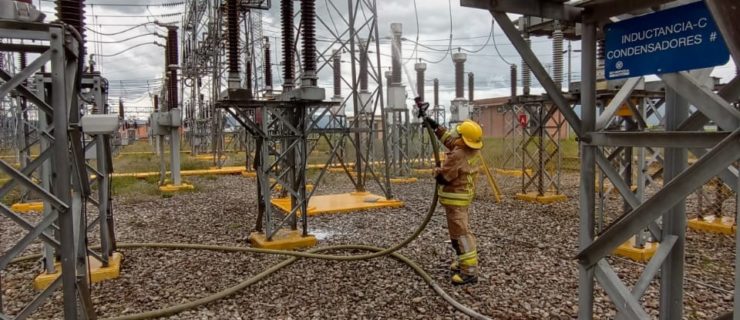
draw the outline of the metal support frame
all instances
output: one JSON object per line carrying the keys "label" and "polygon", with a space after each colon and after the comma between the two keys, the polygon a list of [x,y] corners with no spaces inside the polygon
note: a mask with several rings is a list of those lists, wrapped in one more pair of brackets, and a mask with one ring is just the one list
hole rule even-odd
{"label": "metal support frame", "polygon": [[[111,140],[113,135],[107,134],[95,134],[88,139],[84,149],[87,160],[95,160],[96,166],[94,167],[90,164],[85,164],[88,173],[85,177],[89,179],[90,186],[97,185],[97,198],[88,198],[98,208],[97,217],[88,223],[87,229],[92,229],[93,225],[99,224],[100,254],[92,253],[91,255],[100,261],[103,267],[109,267],[109,259],[116,250],[116,240],[114,226],[112,203],[112,178],[113,168]],[[88,100],[80,105],[84,112],[92,111],[93,114],[109,114],[110,110],[107,105],[108,81],[98,73],[84,74],[81,84],[81,89],[86,92],[80,94]],[[96,154],[87,156],[87,152],[93,148]],[[86,105],[90,105],[93,110],[87,110]]]}
{"label": "metal support frame", "polygon": [[519,102],[520,109],[528,115],[528,127],[522,131],[523,139],[518,151],[521,153],[522,193],[526,194],[533,187],[538,196],[542,196],[547,193],[554,194],[560,194],[560,177],[562,169],[560,147],[560,138],[564,122],[562,118],[552,116],[558,109],[547,101],[540,100],[536,101],[524,101],[527,97],[520,97]]}
{"label": "metal support frame", "polygon": [[[597,27],[611,17],[639,10],[651,10],[662,4],[672,2],[665,0],[647,1],[630,1],[626,4],[609,1],[587,1],[571,3],[544,1],[496,1],[464,0],[463,5],[489,10],[560,110],[581,141],[581,174],[579,196],[579,252],[576,256],[579,262],[579,319],[593,319],[594,279],[603,287],[619,311],[618,318],[649,319],[639,299],[660,269],[660,319],[680,319],[682,315],[684,236],[686,220],[684,199],[698,187],[730,166],[740,158],[740,113],[729,104],[737,100],[738,92],[718,94],[703,86],[701,81],[687,72],[659,75],[667,86],[665,102],[667,106],[664,117],[665,131],[651,136],[650,132],[619,136],[609,133],[597,133],[601,127],[597,125],[596,57]],[[525,14],[570,21],[582,20],[582,71],[580,95],[582,113],[580,118],[568,108],[564,99],[507,16],[507,12]],[[664,171],[664,185],[657,193],[641,201],[633,194],[618,172],[598,149],[607,144],[613,146],[652,146],[665,147]],[[660,248],[647,265],[634,288],[628,290],[605,260],[614,250],[637,232],[647,227],[661,235]],[[595,173],[597,164],[609,177],[632,208],[595,237]],[[678,136],[685,127],[681,123],[698,122],[689,117],[689,103],[707,118],[715,121],[720,126],[718,134],[699,134],[691,138],[692,150],[700,159],[694,164],[687,167],[687,147],[668,141],[671,136]],[[713,10],[728,47],[737,48],[739,41],[731,23],[732,11]],[[629,88],[640,83],[639,79],[629,80]],[[727,179],[736,185],[737,176],[727,175]],[[611,107],[598,122],[610,117]],[[736,302],[735,317],[739,318],[739,306]],[[662,225],[654,223],[660,216]],[[646,105],[647,113],[651,113],[651,107]]]}
{"label": "metal support frame", "polygon": [[409,110],[404,108],[392,108],[385,111],[388,116],[387,122],[388,134],[391,140],[389,163],[391,175],[395,177],[403,177],[410,175],[410,168],[412,160],[410,156],[411,125],[409,117]]}
{"label": "metal support frame", "polygon": [[[4,269],[13,258],[24,251],[25,247],[34,239],[40,239],[53,248],[62,268],[60,277],[14,317],[24,319],[44,303],[50,294],[61,286],[63,291],[64,315],[66,319],[95,318],[88,282],[86,227],[82,202],[91,194],[83,157],[84,150],[81,131],[78,125],[80,114],[78,99],[79,85],[78,62],[78,41],[73,32],[63,26],[54,24],[31,24],[3,21],[0,24],[0,37],[13,41],[28,40],[44,43],[44,52],[25,69],[11,77],[3,76],[4,83],[0,87],[0,98],[13,91],[28,98],[31,103],[36,104],[49,121],[51,136],[42,135],[46,148],[25,167],[17,170],[0,159],[0,168],[13,178],[0,189],[0,196],[4,196],[17,184],[31,190],[43,199],[49,214],[37,225],[32,224],[6,206],[0,204],[0,212],[30,232],[12,249],[1,254],[0,270]],[[25,80],[47,63],[51,63],[50,86],[47,92],[49,99],[47,103],[42,92],[34,92],[23,85]],[[38,184],[32,180],[32,172],[44,163],[50,163],[49,167],[55,173],[49,183]],[[11,317],[0,310],[3,319]]]}
{"label": "metal support frame", "polygon": [[[392,115],[391,109],[386,108],[384,78],[380,62],[380,43],[373,39],[379,39],[378,10],[376,0],[347,0],[346,3],[325,2],[323,8],[320,3],[317,10],[327,15],[317,15],[317,31],[328,36],[328,41],[322,42],[317,49],[319,62],[317,73],[332,70],[335,50],[349,53],[349,77],[344,72],[340,73],[340,83],[349,88],[336,110],[351,110],[353,114],[342,121],[343,112],[332,112],[324,116],[332,126],[310,129],[316,132],[323,132],[326,141],[344,141],[330,144],[330,158],[337,159],[354,187],[355,191],[364,192],[368,183],[372,183],[378,186],[386,198],[394,198],[389,178],[394,174],[391,170],[390,145],[385,137],[391,135],[392,127],[386,120]],[[327,165],[314,180],[319,181],[328,169]],[[348,159],[354,159],[354,164],[350,167]],[[405,158],[408,159],[408,150],[405,150]],[[404,117],[408,120],[408,109]],[[403,131],[409,131],[406,126]]]}
{"label": "metal support frame", "polygon": [[[255,164],[260,192],[260,215],[255,229],[264,233],[269,241],[281,228],[288,227],[296,231],[299,222],[298,214],[305,212],[311,195],[318,189],[330,165],[337,162],[344,170],[355,187],[355,191],[365,191],[365,185],[368,178],[376,180],[388,199],[392,197],[388,176],[388,159],[382,162],[386,168],[384,173],[377,172],[372,152],[378,131],[375,130],[376,114],[385,115],[382,86],[380,76],[380,57],[376,53],[375,60],[368,59],[372,39],[378,39],[377,12],[375,1],[351,1],[347,2],[346,13],[331,1],[325,9],[334,17],[332,23],[317,16],[318,27],[331,36],[329,43],[317,49],[318,63],[316,74],[334,67],[336,49],[351,53],[351,79],[340,73],[340,82],[350,87],[349,93],[339,101],[323,102],[323,89],[310,85],[310,78],[302,79],[300,87],[273,96],[250,100],[236,99],[223,99],[216,105],[230,114],[257,140],[258,156]],[[314,188],[310,193],[306,191],[308,156],[320,139],[328,144],[330,151],[324,167],[313,180]],[[271,203],[274,198],[279,197],[279,192],[290,198],[291,208],[287,215],[277,214]],[[307,236],[307,214],[302,214],[300,221],[302,233]],[[351,104],[354,108],[354,116],[349,122],[343,111]],[[355,151],[354,166],[350,167],[347,157],[350,149]],[[372,78],[374,88],[369,86],[367,78]],[[365,58],[358,59],[358,53]]]}
{"label": "metal support frame", "polygon": [[514,169],[519,170],[522,168],[527,171],[533,165],[522,156],[521,147],[524,144],[526,124],[523,126],[518,119],[520,115],[528,116],[524,112],[520,105],[513,102],[502,107],[504,122],[504,146],[503,159],[500,163],[500,168],[509,170]]}

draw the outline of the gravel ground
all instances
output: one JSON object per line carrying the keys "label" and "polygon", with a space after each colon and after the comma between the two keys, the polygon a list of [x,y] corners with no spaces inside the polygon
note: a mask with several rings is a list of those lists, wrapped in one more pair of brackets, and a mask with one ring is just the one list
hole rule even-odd
{"label": "gravel ground", "polygon": [[[455,299],[495,319],[567,319],[575,317],[577,309],[577,264],[572,258],[576,252],[578,173],[564,173],[563,184],[568,201],[547,206],[525,203],[511,199],[519,184],[519,179],[500,177],[499,182],[505,193],[505,200],[499,205],[481,191],[473,209],[471,224],[479,240],[481,275],[479,284],[460,288],[449,285],[447,267],[451,254],[445,242],[447,238],[443,211],[440,207],[426,231],[401,253],[419,262]],[[444,302],[405,265],[390,258],[378,258],[369,261],[343,262],[301,260],[232,297],[171,317],[175,319],[303,319],[358,319],[362,318],[425,319],[467,319]],[[237,176],[192,178],[199,191],[179,194],[170,198],[136,195],[118,197],[115,201],[117,235],[119,242],[177,242],[244,246],[256,214],[255,181]],[[284,259],[280,257],[238,253],[138,249],[123,251],[125,258],[121,278],[93,285],[93,297],[98,315],[105,316],[136,313],[194,300],[226,288]],[[387,247],[407,237],[422,219],[433,192],[431,179],[423,179],[414,184],[394,185],[395,194],[407,203],[406,208],[310,217],[310,229],[321,238],[320,245],[359,243]],[[686,319],[710,319],[732,308],[734,242],[732,237],[687,231],[685,298]],[[40,271],[38,263],[29,262],[11,266],[2,274],[5,312],[16,313],[34,296],[30,281]],[[0,217],[0,250],[6,250],[25,233],[4,217]],[[641,265],[613,257],[609,262],[630,287],[638,277]],[[611,303],[598,285],[595,307],[596,319],[611,319],[616,314]],[[59,291],[34,317],[40,319],[61,317],[61,295]],[[352,191],[350,185],[337,174],[320,188],[320,193]],[[653,315],[657,315],[658,287],[654,282],[642,302]],[[40,245],[35,243],[26,253],[37,253]],[[38,213],[26,216],[31,221],[39,220]]]}

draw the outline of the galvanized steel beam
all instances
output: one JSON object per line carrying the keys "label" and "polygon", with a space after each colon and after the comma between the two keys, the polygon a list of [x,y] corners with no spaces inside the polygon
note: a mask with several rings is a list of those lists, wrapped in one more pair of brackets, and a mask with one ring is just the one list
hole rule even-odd
{"label": "galvanized steel beam", "polygon": [[681,201],[698,187],[722,170],[730,165],[740,157],[740,130],[736,130],[698,161],[665,185],[662,189],[636,209],[623,216],[604,231],[599,236],[594,242],[578,253],[576,257],[583,266],[590,267],[594,265],[601,259],[608,255],[617,247],[626,241],[635,233],[662,215],[663,210],[672,206]]}
{"label": "galvanized steel beam", "polygon": [[507,36],[524,60],[529,66],[532,72],[546,91],[548,95],[558,108],[577,136],[583,136],[583,131],[581,127],[581,122],[575,112],[571,109],[570,104],[564,96],[559,88],[554,82],[537,57],[521,36],[519,32],[509,18],[506,13],[498,11],[490,11],[494,18],[499,24]]}

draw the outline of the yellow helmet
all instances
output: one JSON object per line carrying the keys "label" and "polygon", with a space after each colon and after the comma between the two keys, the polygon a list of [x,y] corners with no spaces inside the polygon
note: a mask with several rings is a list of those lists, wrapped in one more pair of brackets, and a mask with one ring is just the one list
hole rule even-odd
{"label": "yellow helmet", "polygon": [[483,133],[482,129],[479,124],[471,120],[466,120],[461,123],[457,125],[456,129],[457,133],[461,136],[465,144],[469,147],[476,150],[481,149],[483,145],[482,138]]}

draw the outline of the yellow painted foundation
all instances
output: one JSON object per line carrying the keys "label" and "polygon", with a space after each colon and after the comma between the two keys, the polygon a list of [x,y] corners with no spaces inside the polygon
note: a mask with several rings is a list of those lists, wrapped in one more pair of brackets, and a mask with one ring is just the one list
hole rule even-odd
{"label": "yellow painted foundation", "polygon": [[307,169],[322,169],[326,167],[324,164],[308,164],[307,167]]}
{"label": "yellow painted foundation", "polygon": [[688,220],[688,227],[693,230],[703,232],[722,234],[730,235],[734,235],[736,230],[735,222],[733,217],[724,217],[718,218],[714,215],[710,215],[701,220],[697,218]]}
{"label": "yellow painted foundation", "polygon": [[[524,172],[520,169],[501,169],[495,168],[494,171],[497,175],[498,174],[506,176],[518,177],[522,177],[523,173]],[[533,174],[532,170],[530,169],[525,169],[527,170],[523,171],[527,173],[527,175],[532,176]]]}
{"label": "yellow painted foundation", "polygon": [[423,175],[432,175],[433,173],[433,169],[412,169],[412,171],[414,174]]}
{"label": "yellow painted foundation", "polygon": [[280,250],[288,250],[312,247],[317,244],[317,240],[314,235],[302,236],[302,232],[298,230],[281,229],[273,236],[272,240],[268,241],[264,233],[256,232],[251,233],[249,237],[249,241],[252,247],[258,248]]}
{"label": "yellow painted foundation", "polygon": [[[90,276],[90,280],[94,283],[118,278],[120,276],[121,262],[123,257],[121,253],[115,252],[109,259],[109,267],[102,267],[102,262],[93,257],[89,257]],[[61,264],[56,261],[55,266],[56,272],[50,274],[48,273],[42,273],[35,278],[33,283],[35,290],[40,291],[45,289],[61,275]]]}
{"label": "yellow painted foundation", "polygon": [[[204,161],[211,161],[214,159],[214,155],[212,154],[200,154],[193,157],[195,160]],[[223,155],[220,160],[224,160],[229,158],[225,155]]]}
{"label": "yellow painted foundation", "polygon": [[[242,172],[246,171],[246,168],[242,166],[229,166],[231,167],[213,168],[208,169],[188,170],[182,170],[181,173],[182,176],[192,176],[215,175],[233,175],[242,174]],[[133,177],[143,179],[150,177],[157,177],[161,174],[158,172],[142,172],[140,173],[112,173],[113,177]],[[168,171],[167,174],[171,174]]]}
{"label": "yellow painted foundation", "polygon": [[183,183],[179,185],[167,184],[159,187],[160,192],[170,193],[184,191],[190,191],[195,190],[195,187],[191,184],[185,183]]}
{"label": "yellow painted foundation", "polygon": [[241,174],[243,177],[254,178],[256,178],[257,175],[256,172],[252,171],[245,171],[247,170],[243,171],[242,170]]}
{"label": "yellow painted foundation", "polygon": [[555,194],[548,192],[541,196],[535,192],[525,193],[519,193],[514,197],[518,200],[536,203],[543,204],[547,204],[564,201],[568,198],[562,194]]}
{"label": "yellow painted foundation", "polygon": [[[309,200],[308,209],[308,216],[323,214],[336,213],[345,213],[363,210],[386,208],[399,208],[405,206],[402,201],[394,199],[388,200],[383,197],[372,194],[368,192],[354,192],[350,193],[314,196]],[[290,212],[291,203],[289,198],[272,199],[272,204],[285,212]]]}
{"label": "yellow painted foundation", "polygon": [[44,203],[42,202],[31,202],[27,203],[18,203],[14,204],[11,206],[11,210],[17,213],[22,213],[39,212],[43,211],[44,207]]}
{"label": "yellow painted foundation", "polygon": [[[312,192],[314,188],[314,185],[312,184],[306,184],[306,191],[308,192]],[[281,191],[282,189],[282,185],[277,184],[274,188],[275,191]]]}
{"label": "yellow painted foundation", "polygon": [[391,178],[389,179],[391,183],[403,184],[410,183],[414,183],[418,181],[418,179],[416,178]]}
{"label": "yellow painted foundation", "polygon": [[659,245],[657,242],[649,242],[645,243],[644,248],[635,248],[635,237],[633,236],[632,238],[618,247],[614,252],[615,256],[619,256],[635,261],[642,262],[646,262],[650,260],[655,253]]}

